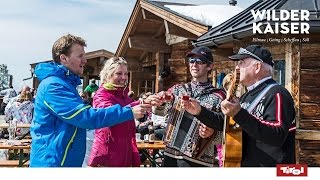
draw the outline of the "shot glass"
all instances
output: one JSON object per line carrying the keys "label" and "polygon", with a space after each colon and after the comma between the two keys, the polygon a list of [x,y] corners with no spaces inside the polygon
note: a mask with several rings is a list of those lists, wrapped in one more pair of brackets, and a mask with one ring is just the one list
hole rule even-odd
{"label": "shot glass", "polygon": [[140,142],[141,140],[141,134],[140,133],[136,133],[135,135],[136,139],[136,142]]}
{"label": "shot glass", "polygon": [[183,94],[185,95],[182,95],[182,99],[188,101],[190,98],[191,97],[187,94]]}

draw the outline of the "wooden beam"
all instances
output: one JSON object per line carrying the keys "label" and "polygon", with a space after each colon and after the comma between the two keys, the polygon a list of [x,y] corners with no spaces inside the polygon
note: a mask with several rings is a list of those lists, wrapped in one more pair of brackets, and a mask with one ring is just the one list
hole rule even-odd
{"label": "wooden beam", "polygon": [[139,61],[141,61],[147,56],[147,52],[145,51],[143,51],[143,52],[139,58]]}
{"label": "wooden beam", "polygon": [[142,63],[142,67],[145,67],[143,68],[148,67],[155,65],[156,65],[156,61],[147,61],[149,62],[144,62]]}
{"label": "wooden beam", "polygon": [[190,39],[197,39],[198,37],[198,36],[182,28],[171,23],[166,20],[164,20],[165,29],[167,34],[171,34],[177,36],[184,37]]}
{"label": "wooden beam", "polygon": [[170,46],[167,45],[164,38],[157,38],[141,36],[132,36],[128,38],[129,47],[134,49],[138,49],[143,50],[149,52],[162,52],[169,53],[171,50]]}
{"label": "wooden beam", "polygon": [[165,33],[167,34],[165,36],[166,40],[166,44],[171,45],[176,44],[182,42],[189,39],[186,39],[188,38],[183,37],[170,34]]}
{"label": "wooden beam", "polygon": [[138,23],[141,17],[142,19],[141,11],[141,7],[139,3],[141,1],[136,1],[136,3],[129,20],[127,24],[126,28],[123,34],[117,49],[115,53],[116,56],[123,56],[123,55],[125,51],[124,49],[128,41],[127,40],[130,35],[131,32],[135,32],[135,30],[137,25],[137,21]]}
{"label": "wooden beam", "polygon": [[[82,89],[83,87],[82,91],[84,91],[84,90],[89,84],[89,76],[87,75],[83,75],[83,85]],[[101,81],[101,83],[102,83],[102,82]]]}
{"label": "wooden beam", "polygon": [[151,2],[144,1],[140,1],[140,4],[142,8],[149,11],[163,19],[168,21],[198,36],[199,36],[207,32],[208,30],[208,26],[189,20],[181,16],[179,16],[176,14],[169,12],[166,10],[158,7],[152,4],[149,3]]}
{"label": "wooden beam", "polygon": [[156,38],[160,37],[164,37],[165,33],[165,27],[163,23],[154,35],[153,37]]}
{"label": "wooden beam", "polygon": [[296,134],[295,138],[299,140],[315,140],[320,141],[320,131],[318,130],[310,130],[296,129]]}
{"label": "wooden beam", "polygon": [[132,58],[126,58],[126,59],[128,66],[129,71],[140,71],[142,68],[141,64],[140,64],[138,59]]}
{"label": "wooden beam", "polygon": [[294,99],[296,114],[296,120],[297,128],[299,128],[299,123],[301,114],[300,109],[301,109],[300,94],[300,80],[301,76],[300,67],[300,61],[301,59],[300,54],[300,49],[299,45],[296,45],[292,43],[286,43],[285,48],[285,70],[286,74],[285,79],[285,86],[292,95],[293,99]]}
{"label": "wooden beam", "polygon": [[100,50],[88,52],[85,55],[85,56],[87,60],[97,58],[104,57],[108,59],[109,58],[115,55],[113,53],[103,49]]}
{"label": "wooden beam", "polygon": [[142,8],[142,16],[144,20],[151,21],[159,23],[162,23],[163,22],[162,18],[161,18],[146,10]]}

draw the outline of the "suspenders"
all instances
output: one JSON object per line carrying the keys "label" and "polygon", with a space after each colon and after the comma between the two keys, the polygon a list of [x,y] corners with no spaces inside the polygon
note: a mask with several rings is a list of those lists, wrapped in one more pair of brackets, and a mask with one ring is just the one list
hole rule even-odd
{"label": "suspenders", "polygon": [[249,107],[245,109],[250,113],[251,113],[253,109],[257,106],[259,102],[265,95],[273,86],[278,85],[276,84],[271,84],[269,85],[261,92],[260,93],[249,106]]}

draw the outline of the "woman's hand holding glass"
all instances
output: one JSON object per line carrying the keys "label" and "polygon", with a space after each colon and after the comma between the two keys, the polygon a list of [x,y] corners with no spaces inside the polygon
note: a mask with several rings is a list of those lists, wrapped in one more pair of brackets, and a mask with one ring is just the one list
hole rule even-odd
{"label": "woman's hand holding glass", "polygon": [[161,106],[163,103],[164,102],[162,97],[157,94],[155,94],[153,95],[148,96],[145,100],[144,98],[143,103],[145,104],[149,104],[153,106]]}

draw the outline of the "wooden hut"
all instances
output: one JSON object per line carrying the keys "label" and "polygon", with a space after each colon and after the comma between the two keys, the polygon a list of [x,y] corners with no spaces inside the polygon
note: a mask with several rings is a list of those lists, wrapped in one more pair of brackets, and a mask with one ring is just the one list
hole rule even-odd
{"label": "wooden hut", "polygon": [[196,5],[155,1],[143,0],[137,0],[128,23],[115,54],[117,56],[122,56],[128,61],[130,74],[130,89],[134,91],[136,96],[143,92],[157,92],[167,89],[174,84],[188,81],[190,77],[188,68],[185,59],[185,54],[193,48],[192,41],[197,39],[201,35],[207,32],[210,26],[192,18],[176,12],[168,8],[167,5],[183,6],[194,6]]}
{"label": "wooden hut", "polygon": [[[290,0],[276,0],[270,1],[260,0],[232,18],[218,26],[212,29],[207,33],[198,38],[194,45],[198,46],[203,45],[210,47],[215,51],[215,56],[219,56],[220,61],[216,62],[217,74],[232,70],[235,66],[234,62],[228,61],[228,56],[236,53],[240,47],[245,47],[250,44],[260,44],[268,48],[271,52],[275,61],[274,73],[274,77],[279,83],[287,88],[291,93],[295,101],[297,130],[296,131],[296,159],[298,164],[307,164],[310,166],[320,166],[320,96],[319,92],[320,86],[320,81],[316,81],[318,74],[320,77],[320,61],[319,57],[320,39],[320,12],[318,8],[320,4],[319,0],[310,1]],[[252,24],[254,20],[250,10],[289,10],[304,9],[309,10],[310,14],[308,23],[310,27],[308,35],[302,34],[292,35],[258,34],[254,35],[252,32]],[[263,18],[260,22],[264,24],[268,23],[275,24]]]}

